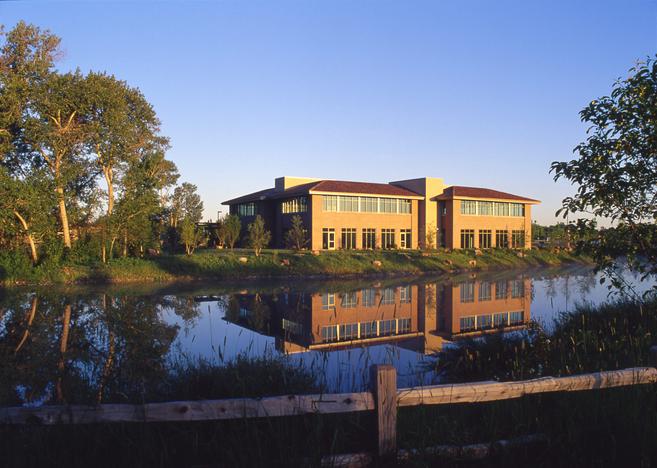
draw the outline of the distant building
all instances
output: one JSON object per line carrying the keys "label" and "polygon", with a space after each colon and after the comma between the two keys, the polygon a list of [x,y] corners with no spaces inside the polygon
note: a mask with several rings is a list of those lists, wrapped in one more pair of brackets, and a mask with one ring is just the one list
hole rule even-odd
{"label": "distant building", "polygon": [[309,248],[313,250],[354,249],[414,249],[432,244],[448,248],[482,248],[501,247],[531,249],[531,205],[539,203],[538,200],[489,189],[446,185],[440,178],[422,178],[392,182],[388,184],[326,180],[291,177],[276,178],[274,187],[223,202],[230,207],[230,213],[240,216],[244,228],[259,214],[273,234],[272,247],[284,247],[285,232],[289,229],[293,215],[300,215],[309,234]]}

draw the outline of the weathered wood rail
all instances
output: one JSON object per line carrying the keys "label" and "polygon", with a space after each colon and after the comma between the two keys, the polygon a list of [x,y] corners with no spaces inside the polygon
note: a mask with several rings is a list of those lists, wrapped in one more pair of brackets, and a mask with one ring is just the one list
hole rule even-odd
{"label": "weathered wood rail", "polygon": [[[161,403],[81,405],[0,408],[0,424],[11,425],[35,424],[40,425],[134,422],[179,422],[291,416],[309,414],[347,413],[374,410],[377,416],[378,456],[389,456],[397,453],[396,419],[398,407],[487,402],[520,398],[527,395],[554,392],[572,392],[657,383],[657,367],[639,367],[556,378],[547,377],[524,381],[506,382],[493,381],[457,384],[438,385],[409,389],[397,389],[396,369],[391,365],[378,365],[371,368],[371,391],[353,393],[293,395],[258,398],[241,398],[217,400],[165,402]],[[657,348],[653,348],[651,352],[657,360]]]}

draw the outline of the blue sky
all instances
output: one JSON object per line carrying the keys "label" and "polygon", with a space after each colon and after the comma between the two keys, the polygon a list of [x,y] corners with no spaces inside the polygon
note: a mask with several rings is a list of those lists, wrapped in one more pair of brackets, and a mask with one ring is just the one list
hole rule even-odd
{"label": "blue sky", "polygon": [[169,156],[178,165],[183,179],[196,184],[205,203],[207,217],[215,218],[221,201],[273,185],[273,177],[284,175],[381,182],[425,176],[443,177],[448,184],[488,187],[543,200],[533,213],[538,222],[551,223],[562,198],[574,190],[565,183],[555,184],[548,172],[551,161],[572,158],[572,148],[586,136],[578,113],[590,100],[609,93],[614,80],[625,75],[636,60],[657,53],[657,0],[577,1],[359,1],[355,0],[239,1],[34,1],[0,1],[0,22],[9,28],[22,18],[62,36],[64,55],[58,68],[107,71],[141,89],[154,106],[173,145]]}

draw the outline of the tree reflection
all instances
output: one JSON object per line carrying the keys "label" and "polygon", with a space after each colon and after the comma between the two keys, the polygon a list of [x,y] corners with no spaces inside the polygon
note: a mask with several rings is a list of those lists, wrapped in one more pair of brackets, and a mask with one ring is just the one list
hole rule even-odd
{"label": "tree reflection", "polygon": [[124,401],[141,401],[150,384],[160,381],[167,373],[167,356],[178,333],[178,326],[165,322],[164,312],[170,310],[187,322],[195,320],[198,314],[198,306],[191,298],[167,296],[139,296],[102,294],[91,296],[77,296],[44,292],[37,294],[13,293],[4,298],[2,306],[3,314],[0,324],[0,405]]}

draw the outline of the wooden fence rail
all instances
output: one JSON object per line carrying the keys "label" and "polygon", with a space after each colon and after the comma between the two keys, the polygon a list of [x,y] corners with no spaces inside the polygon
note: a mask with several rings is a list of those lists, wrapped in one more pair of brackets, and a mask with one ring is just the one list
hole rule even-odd
{"label": "wooden fence rail", "polygon": [[[526,395],[553,392],[565,392],[601,389],[623,386],[657,383],[657,367],[640,367],[557,378],[547,377],[531,380],[511,382],[483,382],[429,386],[415,389],[397,389],[395,367],[387,365],[378,365],[371,368],[371,391],[352,393],[301,395],[197,401],[182,401],[144,404],[111,404],[0,408],[0,424],[37,424],[41,425],[128,422],[178,422],[290,416],[308,414],[346,413],[375,410],[377,415],[378,456],[387,456],[397,453],[396,420],[398,407],[412,406],[486,402],[519,398]],[[657,359],[657,348],[653,353]]]}

